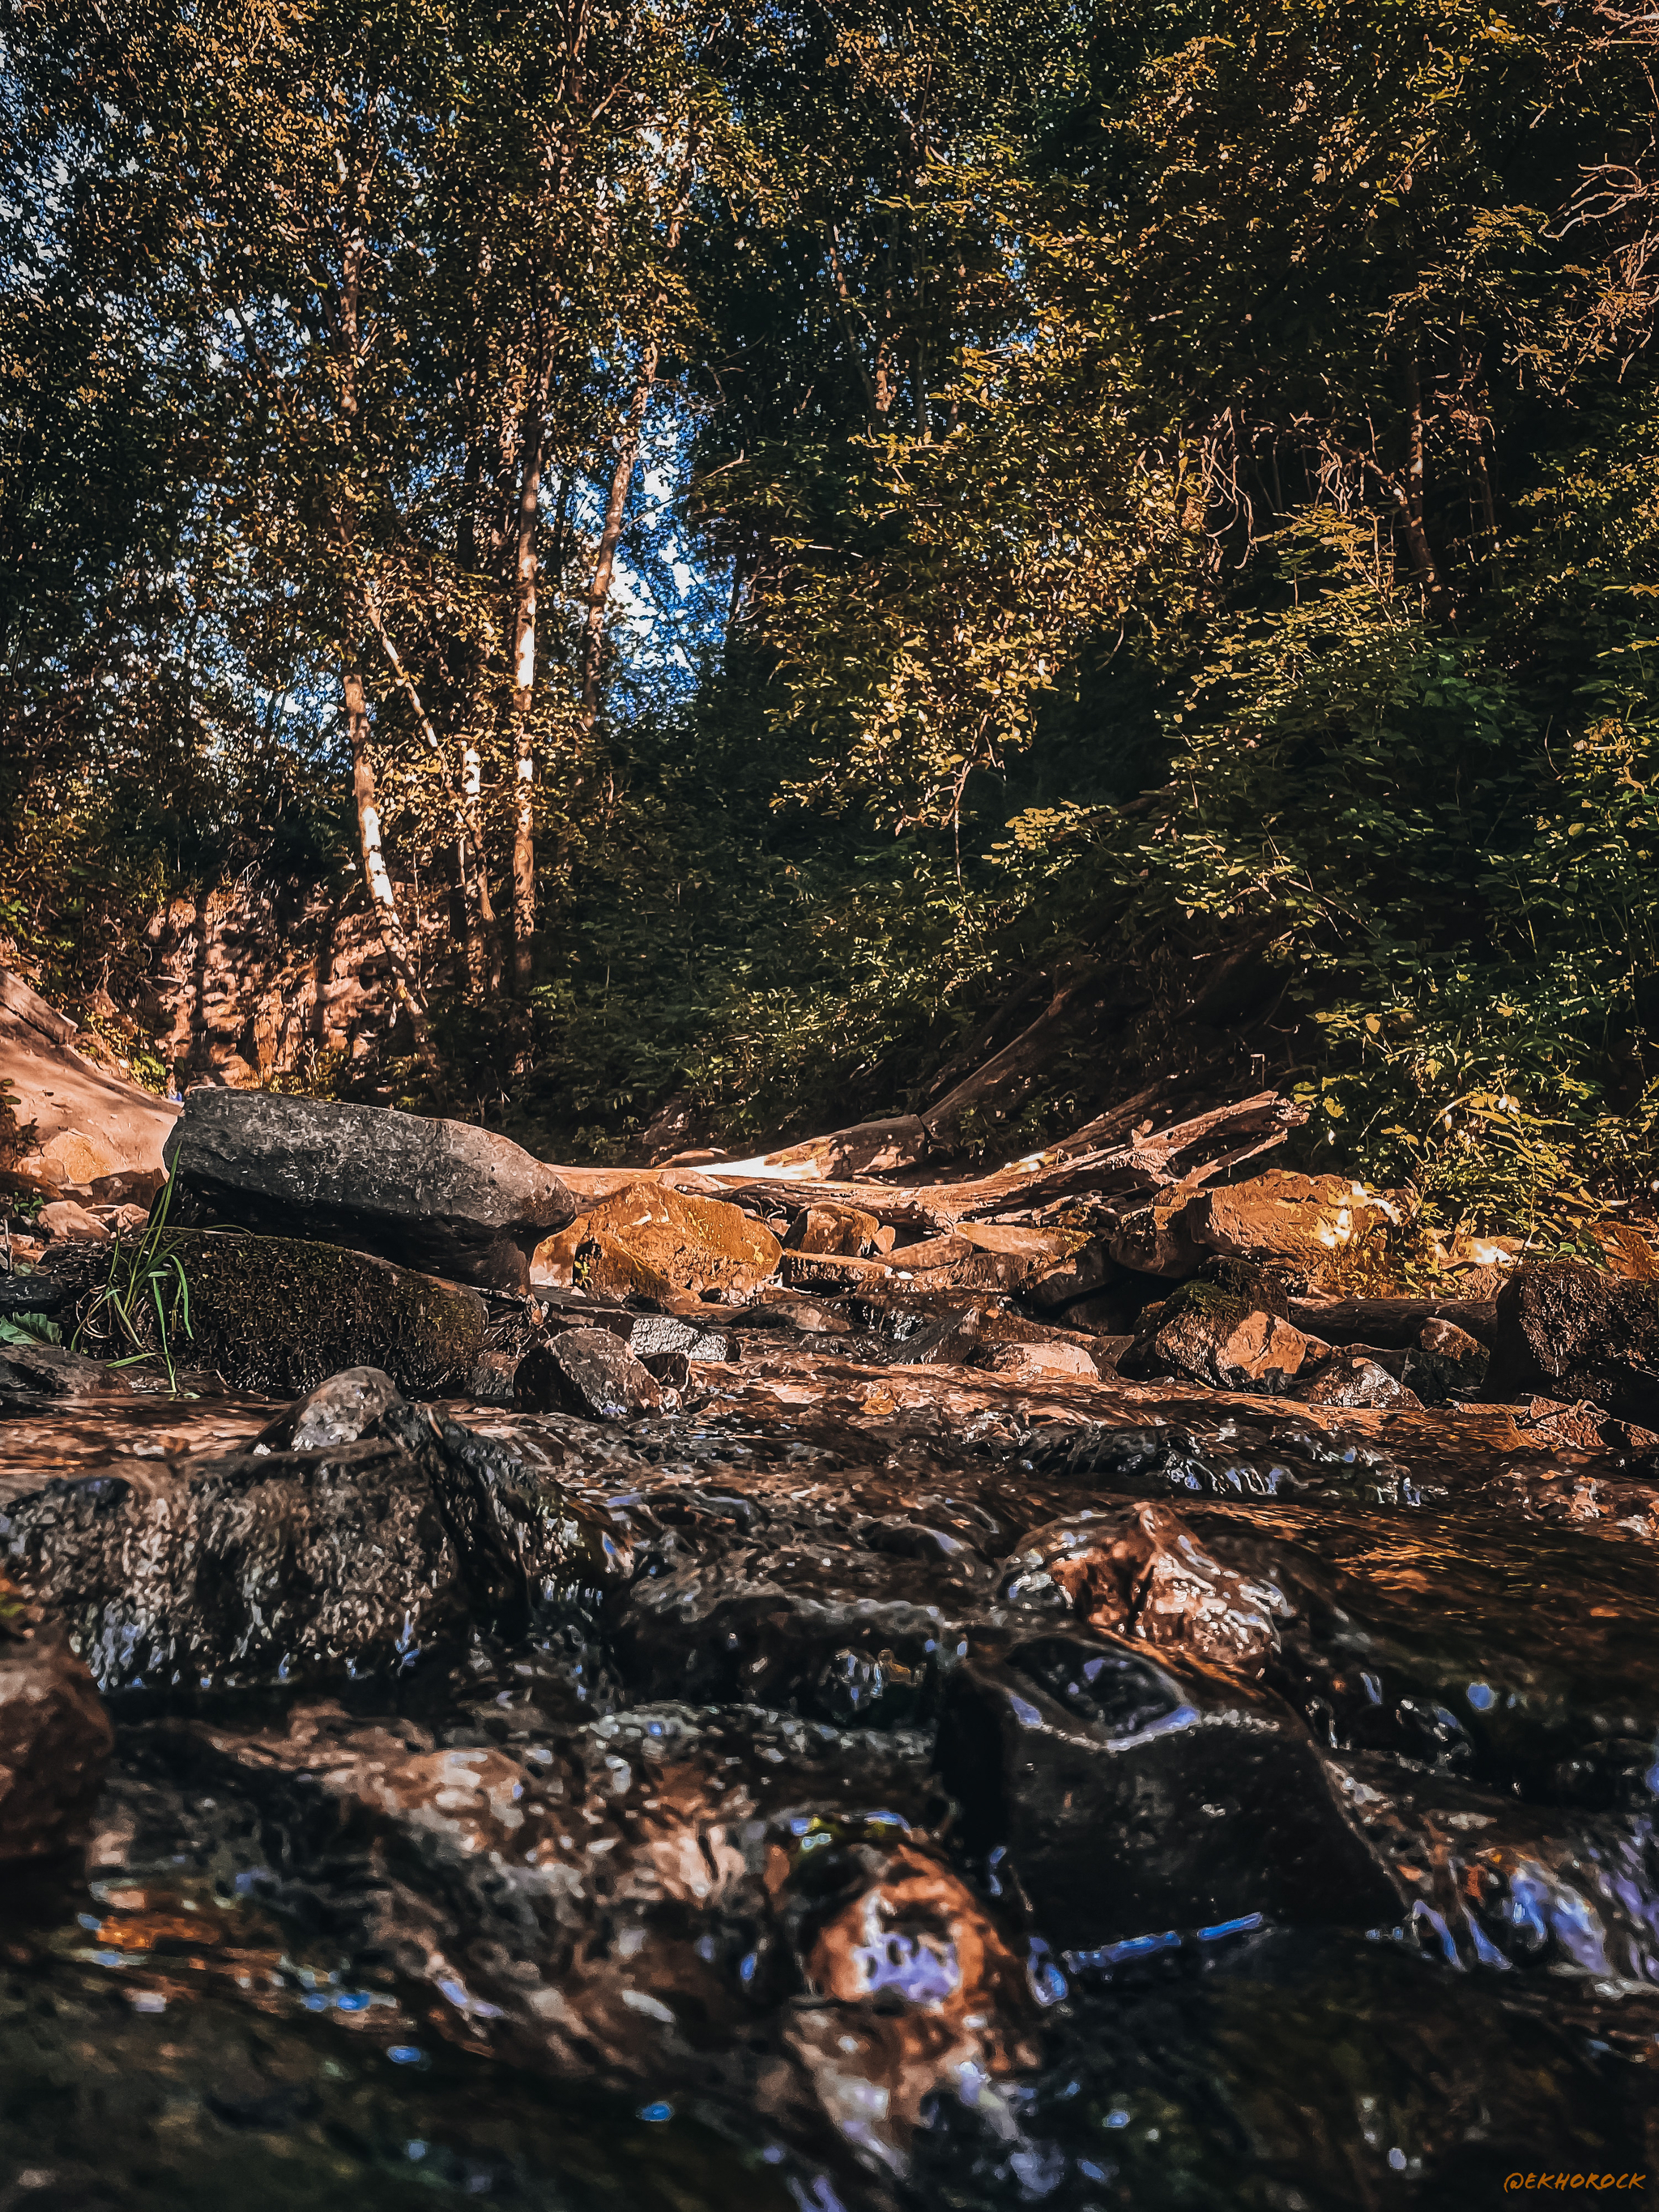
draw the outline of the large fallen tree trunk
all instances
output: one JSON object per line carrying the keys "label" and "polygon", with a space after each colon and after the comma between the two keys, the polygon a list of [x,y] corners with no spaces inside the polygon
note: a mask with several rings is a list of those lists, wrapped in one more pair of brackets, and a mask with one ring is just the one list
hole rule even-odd
{"label": "large fallen tree trunk", "polygon": [[[699,1188],[756,1209],[791,1215],[828,1200],[858,1206],[893,1227],[942,1233],[963,1221],[993,1218],[1032,1224],[1079,1200],[1104,1200],[1112,1212],[1128,1213],[1162,1200],[1174,1202],[1240,1164],[1278,1147],[1305,1117],[1305,1109],[1276,1092],[1267,1091],[1206,1110],[1160,1129],[1133,1123],[1144,1102],[1135,1099],[1057,1146],[982,1176],[938,1182],[897,1185],[858,1178],[807,1176],[796,1161],[769,1160],[705,1164],[694,1170],[664,1169],[654,1173],[683,1187],[692,1174]],[[820,1144],[840,1142],[856,1133],[845,1132]]]}

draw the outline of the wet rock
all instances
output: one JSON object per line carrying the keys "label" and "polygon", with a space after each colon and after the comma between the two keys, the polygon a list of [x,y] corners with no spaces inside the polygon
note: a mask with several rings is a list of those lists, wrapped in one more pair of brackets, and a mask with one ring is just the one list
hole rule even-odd
{"label": "wet rock", "polygon": [[274,1450],[313,1451],[357,1440],[379,1421],[399,1394],[390,1376],[377,1367],[356,1367],[335,1374],[278,1416],[261,1431],[255,1442]]}
{"label": "wet rock", "polygon": [[1278,1641],[1275,1615],[1284,1602],[1271,1584],[1254,1583],[1212,1558],[1172,1508],[1150,1502],[1118,1507],[1091,1508],[1022,1537],[1000,1590],[1011,1603],[1040,1603],[1049,1588],[1092,1627],[1212,1665],[1256,1673]]}
{"label": "wet rock", "polygon": [[1269,1698],[1170,1671],[1123,1643],[1068,1632],[1017,1640],[1000,1656],[967,1659],[951,1672],[944,1686],[938,1754],[941,1778],[963,1805],[964,1840],[979,1853],[1002,1852],[1048,1942],[1076,1951],[1170,1929],[1202,1929],[1259,1914],[1281,1922],[1389,1926],[1399,1917],[1399,1898],[1379,1863],[1338,1808],[1321,1759],[1300,1724]]}
{"label": "wet rock", "polygon": [[848,2170],[898,2171],[928,2096],[963,2081],[986,2082],[1035,2057],[1026,1970],[1002,1930],[919,1826],[927,1784],[881,1745],[748,1706],[727,1712],[658,1705],[633,1708],[544,1745],[440,1745],[410,1723],[363,1723],[331,1707],[301,1708],[281,1731],[195,1730],[197,1772],[251,1797],[271,1834],[324,1876],[278,1905],[328,1917],[362,1971],[388,1968],[440,1995],[439,2029],[564,2079],[651,2083],[653,2094],[710,2094],[785,2123],[797,2139],[834,2148]]}
{"label": "wet rock", "polygon": [[574,1500],[562,1482],[552,1456],[530,1435],[512,1441],[477,1432],[442,1414],[399,1401],[388,1408],[380,1427],[406,1451],[431,1488],[459,1552],[476,1618],[503,1633],[518,1634],[574,1611],[592,1612],[608,1589],[631,1571],[632,1562],[626,1531],[592,1502]]}
{"label": "wet rock", "polygon": [[620,1338],[602,1327],[565,1330],[521,1358],[514,1376],[515,1399],[520,1409],[534,1412],[563,1411],[594,1420],[621,1420],[659,1409],[663,1402],[662,1387]]}
{"label": "wet rock", "polygon": [[[1582,1466],[1571,1471],[1522,1463],[1508,1467],[1485,1486],[1494,1503],[1512,1506],[1530,1518],[1558,1525],[1620,1533],[1649,1541],[1659,1540],[1659,1484],[1653,1480],[1609,1474]],[[1607,1449],[1604,1432],[1620,1428],[1593,1408],[1598,1453]]]}
{"label": "wet rock", "polygon": [[424,1119],[378,1109],[232,1089],[199,1087],[191,1091],[163,1152],[175,1179],[172,1218],[179,1223],[234,1221],[270,1234],[322,1237],[462,1282],[522,1291],[528,1286],[530,1255],[542,1237],[573,1219],[578,1203],[556,1174],[507,1139],[465,1123]]}
{"label": "wet rock", "polygon": [[467,1612],[459,1559],[428,1479],[395,1443],[368,1438],[311,1453],[253,1452],[170,1468],[164,1461],[130,1462],[134,1474],[58,1481],[0,1510],[9,1570],[26,1589],[56,1604],[100,1689],[295,1681],[396,1670],[428,1645],[463,1633]]}
{"label": "wet rock", "polygon": [[[489,1337],[489,1310],[477,1290],[392,1267],[388,1261],[326,1243],[235,1233],[169,1231],[169,1249],[177,1254],[190,1285],[191,1356],[222,1373],[237,1389],[283,1399],[297,1398],[343,1369],[373,1367],[386,1370],[401,1390],[415,1397],[461,1390]],[[175,1336],[175,1354],[185,1348]]]}
{"label": "wet rock", "polygon": [[1613,2055],[1607,2028],[1620,2017],[1652,2018],[1640,1991],[1609,2006],[1597,2028],[1555,1988],[1547,2004],[1507,1974],[1437,1972],[1405,1946],[1342,1932],[1268,1929],[1176,1941],[1170,1930],[1065,1964],[1068,2014],[999,2140],[942,2100],[934,2128],[919,2142],[911,2190],[927,2206],[1013,2207],[1039,2198],[1053,2212],[1084,2212],[1088,2206],[1273,2208],[1416,2204],[1439,2209],[1478,2205],[1509,2172],[1632,2172],[1652,2166],[1641,2146],[1652,2091],[1647,2065]]}
{"label": "wet rock", "polygon": [[112,1369],[106,1363],[57,1344],[10,1340],[0,1345],[0,1375],[9,1369],[17,1379],[10,1386],[61,1398],[132,1395],[132,1385],[125,1374]]}
{"label": "wet rock", "polygon": [[1419,1943],[1452,1966],[1528,1967],[1638,1984],[1659,1982],[1659,1899],[1650,1878],[1647,1824],[1639,1818],[1578,1819],[1525,1805],[1382,1756],[1362,1756],[1340,1762],[1337,1773],[1344,1802],[1404,1893]]}
{"label": "wet rock", "polygon": [[1353,1546],[1358,1514],[1332,1515],[1334,1559],[1251,1528],[1241,1508],[1194,1503],[1184,1517],[1223,1563],[1277,1590],[1284,1606],[1263,1679],[1306,1719],[1322,1744],[1335,1753],[1385,1752],[1431,1771],[1534,1804],[1605,1813],[1650,1806],[1654,1743],[1659,1734],[1659,1677],[1651,1637],[1659,1615],[1644,1546],[1589,1546],[1572,1529],[1515,1515],[1477,1516],[1453,1538],[1442,1512],[1431,1537],[1401,1530]]}
{"label": "wet rock", "polygon": [[1492,1395],[1545,1395],[1558,1401],[1589,1400],[1618,1417],[1659,1427],[1659,1285],[1612,1276],[1577,1261],[1557,1261],[1517,1268],[1498,1298],[1498,1327],[1488,1387]]}
{"label": "wet rock", "polygon": [[467,1376],[465,1395],[477,1403],[502,1407],[516,1405],[514,1382],[520,1353],[488,1347],[478,1354]]}
{"label": "wet rock", "polygon": [[1127,1375],[1181,1374],[1218,1389],[1279,1392],[1322,1359],[1329,1347],[1243,1297],[1212,1284],[1189,1282],[1144,1315],[1133,1347],[1119,1360],[1119,1370]]}
{"label": "wet rock", "polygon": [[[537,1265],[556,1280],[562,1268],[574,1269],[586,1241],[609,1238],[629,1261],[658,1280],[684,1290],[746,1292],[775,1273],[782,1247],[770,1231],[733,1204],[684,1193],[658,1182],[639,1182],[603,1200],[537,1250]],[[591,1288],[606,1296],[628,1295],[613,1285],[599,1262],[592,1264],[587,1279]]]}
{"label": "wet rock", "polygon": [[1420,1409],[1423,1401],[1364,1347],[1348,1347],[1334,1352],[1320,1367],[1311,1383],[1299,1393],[1307,1403],[1329,1406],[1389,1409]]}
{"label": "wet rock", "polygon": [[12,1582],[0,1575],[0,1870],[25,1861],[57,1859],[85,1838],[114,1736],[87,1668],[70,1650],[61,1624],[42,1607],[29,1603]]}

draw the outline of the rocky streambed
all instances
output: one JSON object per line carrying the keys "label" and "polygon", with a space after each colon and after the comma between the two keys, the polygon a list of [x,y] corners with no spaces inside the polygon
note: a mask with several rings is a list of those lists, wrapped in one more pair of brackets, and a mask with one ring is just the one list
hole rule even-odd
{"label": "rocky streambed", "polygon": [[1301,1323],[1271,1285],[1164,1301],[1127,1345],[1032,1322],[1015,1292],[744,1287],[710,1302],[587,1284],[484,1295],[466,1386],[426,1397],[381,1364],[352,1366],[290,1403],[197,1375],[192,1399],[131,1393],[27,1350],[5,1387],[0,1524],[9,1592],[0,1612],[0,2195],[6,2206],[416,2205],[466,2197],[533,2207],[984,2208],[1466,2206],[1498,2197],[1511,2172],[1628,2175],[1659,2166],[1658,1475],[1642,1448],[1639,1328],[1626,1312],[1601,1404],[1482,1400],[1444,1316],[1379,1300],[1359,1354],[1237,1390],[1224,1381]]}

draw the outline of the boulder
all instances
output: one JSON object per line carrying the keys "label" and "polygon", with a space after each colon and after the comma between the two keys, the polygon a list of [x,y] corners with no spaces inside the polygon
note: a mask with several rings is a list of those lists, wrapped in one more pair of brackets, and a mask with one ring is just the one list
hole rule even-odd
{"label": "boulder", "polygon": [[1582,1262],[1558,1261],[1518,1267],[1498,1295],[1495,1341],[1487,1394],[1498,1397],[1537,1395],[1564,1401],[1589,1401],[1618,1417],[1659,1428],[1659,1284],[1610,1275]]}
{"label": "boulder", "polygon": [[27,1602],[14,1583],[0,1575],[0,1870],[21,1862],[57,1859],[82,1840],[86,1832],[113,1743],[112,1731],[86,1666],[71,1652],[62,1625],[42,1608]]}
{"label": "boulder", "polygon": [[487,1348],[480,1352],[467,1376],[464,1395],[476,1402],[501,1407],[515,1406],[515,1376],[520,1354],[495,1348]]}
{"label": "boulder", "polygon": [[467,1614],[460,1563],[427,1474],[395,1443],[374,1437],[313,1452],[250,1450],[173,1468],[162,1461],[134,1462],[143,1475],[59,1480],[0,1510],[0,1526],[13,1573],[27,1589],[52,1596],[100,1688],[270,1685],[395,1671],[427,1645],[463,1635]]}
{"label": "boulder", "polygon": [[562,1235],[544,1240],[532,1258],[532,1282],[534,1288],[574,1288],[598,1300],[621,1301],[634,1298],[662,1304],[679,1296],[678,1286],[669,1278],[638,1258],[624,1243],[602,1229],[578,1236]]}
{"label": "boulder", "polygon": [[316,1450],[272,1450],[262,1446],[181,1462],[131,1460],[131,1473],[56,1480],[0,1507],[0,1540],[19,1586],[59,1606],[72,1642],[102,1690],[272,1686],[401,1675],[430,1650],[454,1650],[476,1621],[520,1635],[540,1607],[600,1586],[627,1565],[626,1551],[568,1499],[547,1466],[395,1397],[368,1434]]}
{"label": "boulder", "polygon": [[540,1413],[563,1412],[593,1420],[618,1420],[662,1409],[664,1389],[619,1337],[602,1327],[566,1330],[526,1354],[520,1362],[514,1377],[515,1401],[520,1410]]}
{"label": "boulder", "polygon": [[384,1109],[258,1092],[200,1087],[191,1091],[164,1153],[176,1180],[172,1218],[185,1224],[231,1222],[272,1234],[321,1237],[466,1283],[521,1291],[528,1287],[531,1255],[542,1240],[572,1220],[579,1203],[555,1172],[502,1136],[461,1122],[419,1118]]}
{"label": "boulder", "polygon": [[[190,1287],[190,1358],[217,1370],[234,1389],[289,1400],[310,1392],[343,1369],[383,1369],[403,1393],[419,1397],[461,1389],[488,1338],[489,1310],[477,1291],[396,1267],[385,1260],[323,1243],[221,1231],[167,1231],[166,1249],[178,1257]],[[181,1328],[173,1341],[175,1358],[185,1349]]]}
{"label": "boulder", "polygon": [[1273,1698],[1240,1685],[1231,1690],[1194,1671],[1177,1674],[1125,1643],[1067,1632],[1017,1639],[1001,1656],[971,1656],[950,1672],[944,1688],[938,1754],[941,1779],[963,1806],[963,1840],[978,1854],[1000,1850],[1050,1943],[1076,1951],[1170,1930],[1208,1929],[1260,1914],[1285,1923],[1391,1927],[1399,1917],[1399,1897],[1377,1860],[1342,1815],[1317,1751],[1299,1723]]}
{"label": "boulder", "polygon": [[1363,1244],[1378,1240],[1401,1217],[1399,1203],[1338,1175],[1308,1176],[1285,1170],[1273,1170],[1244,1182],[1208,1188],[1187,1200],[1176,1218],[1178,1226],[1201,1252],[1255,1261],[1279,1260],[1318,1277],[1339,1257],[1350,1256]]}
{"label": "boulder", "polygon": [[[596,1294],[610,1297],[655,1294],[655,1285],[700,1293],[710,1290],[744,1294],[775,1273],[782,1249],[776,1237],[736,1206],[674,1189],[659,1182],[640,1181],[602,1200],[536,1249],[536,1272],[549,1280],[561,1280],[562,1270],[577,1274],[586,1259],[586,1285]],[[624,1280],[631,1269],[646,1271],[642,1280]],[[598,1256],[583,1252],[591,1243]]]}
{"label": "boulder", "polygon": [[1232,1390],[1279,1392],[1323,1359],[1329,1348],[1254,1301],[1212,1284],[1193,1281],[1181,1286],[1170,1297],[1145,1312],[1133,1345],[1118,1363],[1124,1376],[1182,1375],[1211,1386]]}

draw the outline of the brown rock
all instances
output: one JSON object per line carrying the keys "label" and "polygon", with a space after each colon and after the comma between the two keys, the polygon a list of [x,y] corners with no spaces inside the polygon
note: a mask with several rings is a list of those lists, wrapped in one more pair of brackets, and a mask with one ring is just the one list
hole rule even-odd
{"label": "brown rock", "polygon": [[[849,2077],[841,2032],[850,2023],[862,2030],[856,2079],[884,2090],[881,2117],[902,2142],[921,2122],[923,2104],[941,2081],[966,2069],[997,2075],[1032,2063],[1036,2054],[1029,2035],[1034,2008],[1024,1967],[963,1881],[927,1845],[904,1843],[882,1858],[869,1853],[869,1886],[819,1921],[804,1953],[810,1981],[837,2008],[833,2035],[807,2020],[790,2039],[833,2111],[836,2083]],[[860,2018],[864,2007],[892,2005],[896,1999],[904,2010]]]}
{"label": "brown rock", "polygon": [[532,1286],[580,1286],[596,1299],[622,1301],[635,1297],[660,1303],[676,1295],[678,1286],[665,1275],[641,1260],[629,1246],[606,1231],[597,1231],[574,1237],[569,1231],[544,1241],[532,1256],[531,1276]]}
{"label": "brown rock", "polygon": [[783,1248],[769,1231],[732,1204],[675,1190],[659,1182],[641,1181],[605,1199],[536,1250],[536,1267],[543,1271],[576,1264],[580,1248],[591,1239],[599,1245],[607,1280],[600,1284],[590,1273],[590,1282],[606,1296],[628,1295],[611,1285],[615,1248],[659,1280],[696,1293],[713,1289],[744,1293],[775,1273]]}
{"label": "brown rock", "polygon": [[1078,1240],[1058,1231],[1042,1230],[1020,1224],[993,1222],[964,1221],[958,1223],[957,1235],[981,1250],[1025,1260],[1036,1266],[1052,1267],[1065,1260]]}
{"label": "brown rock", "polygon": [[869,1258],[880,1256],[891,1247],[896,1231],[882,1224],[874,1215],[855,1206],[827,1200],[815,1203],[797,1215],[784,1242],[784,1249],[805,1253]]}
{"label": "brown rock", "polygon": [[782,1255],[780,1272],[786,1289],[836,1295],[884,1286],[892,1278],[892,1262],[884,1258],[863,1258],[849,1255],[812,1254],[786,1251]]}
{"label": "brown rock", "polygon": [[1120,1370],[1127,1375],[1176,1373],[1223,1389],[1279,1390],[1322,1359],[1329,1348],[1283,1319],[1211,1284],[1188,1283],[1161,1304],[1146,1311],[1131,1352],[1120,1361]]}
{"label": "brown rock", "polygon": [[40,1226],[56,1240],[69,1242],[91,1242],[109,1241],[110,1229],[76,1202],[65,1198],[43,1206],[38,1218]]}
{"label": "brown rock", "polygon": [[1024,1298],[1041,1310],[1050,1310],[1086,1297],[1105,1287],[1119,1272],[1104,1242],[1097,1240],[1081,1245],[1052,1266],[1032,1275],[1022,1287]]}
{"label": "brown rock", "polygon": [[80,1841],[86,1832],[113,1742],[112,1732],[86,1666],[71,1652],[62,1628],[43,1608],[27,1604],[13,1584],[0,1576],[0,1865],[59,1856]]}
{"label": "brown rock", "polygon": [[1237,1258],[1286,1260],[1318,1274],[1340,1256],[1400,1220],[1400,1207],[1391,1198],[1370,1192],[1346,1178],[1334,1175],[1310,1176],[1285,1170],[1273,1170],[1242,1183],[1206,1190],[1186,1201],[1179,1221],[1201,1250]]}
{"label": "brown rock", "polygon": [[1515,1414],[1516,1425],[1530,1438],[1558,1449],[1589,1452],[1616,1451],[1644,1457],[1659,1450],[1659,1433],[1609,1415],[1602,1407],[1585,1401],[1566,1403],[1536,1396]]}
{"label": "brown rock", "polygon": [[993,1373],[1013,1382],[1077,1378],[1092,1381],[1099,1379],[1099,1369],[1085,1347],[1066,1340],[1043,1342],[1005,1344],[994,1346],[982,1363]]}
{"label": "brown rock", "polygon": [[1473,1379],[1483,1379],[1491,1357],[1484,1345],[1454,1322],[1442,1317],[1432,1317],[1424,1322],[1417,1340],[1420,1351],[1468,1370]]}
{"label": "brown rock", "polygon": [[929,1150],[928,1133],[921,1121],[915,1116],[899,1116],[857,1125],[766,1154],[753,1164],[771,1167],[812,1164],[825,1180],[843,1180],[905,1168],[924,1160]]}
{"label": "brown rock", "polygon": [[914,1274],[947,1267],[972,1258],[976,1249],[966,1237],[952,1233],[929,1237],[894,1249],[889,1255],[894,1268]]}

